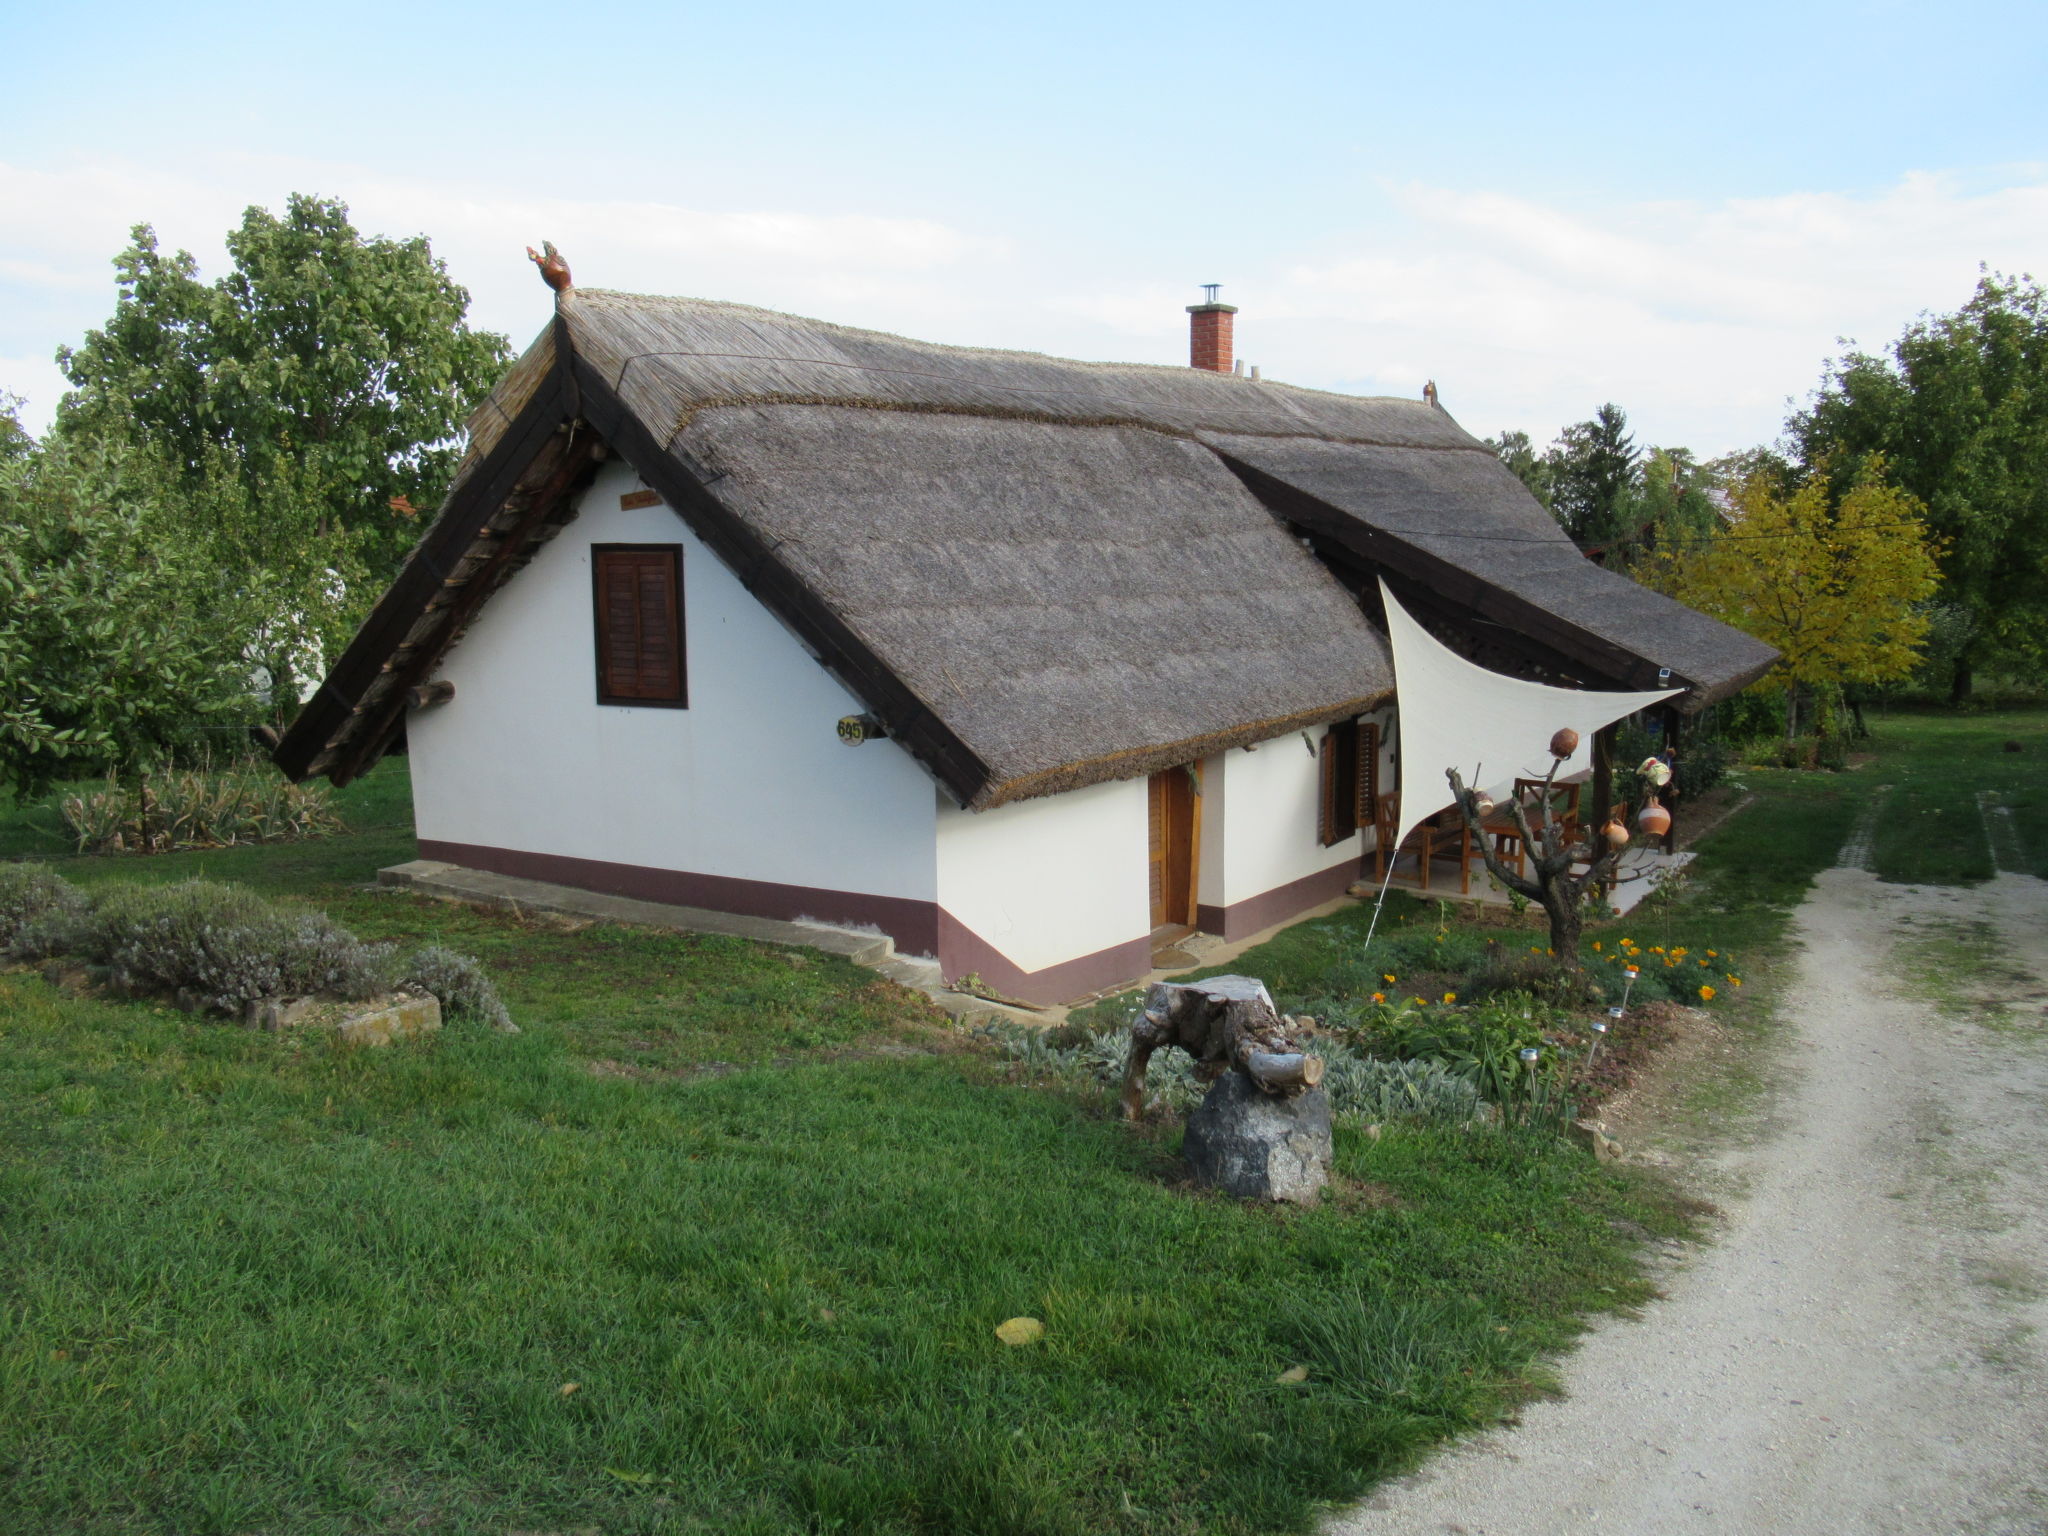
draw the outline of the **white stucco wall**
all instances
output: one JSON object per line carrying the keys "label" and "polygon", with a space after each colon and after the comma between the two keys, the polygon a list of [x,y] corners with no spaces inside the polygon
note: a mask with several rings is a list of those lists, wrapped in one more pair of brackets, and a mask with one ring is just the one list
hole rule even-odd
{"label": "white stucco wall", "polygon": [[1147,782],[1141,779],[1093,786],[971,814],[941,799],[937,819],[939,905],[1023,970],[1034,971],[1146,936],[1150,931]]}
{"label": "white stucco wall", "polygon": [[[1210,905],[1229,906],[1330,868],[1358,862],[1363,844],[1358,833],[1327,849],[1319,845],[1320,776],[1318,763],[1298,731],[1259,744],[1255,752],[1233,749],[1212,762],[1206,776],[1202,849],[1201,900]],[[1319,745],[1326,728],[1318,727],[1308,737]]]}
{"label": "white stucco wall", "polygon": [[[847,747],[835,735],[836,720],[862,707],[663,505],[622,511],[619,498],[640,486],[630,467],[615,463],[584,494],[579,515],[494,597],[436,674],[457,686],[453,702],[412,715],[407,726],[420,837],[649,867],[929,901],[937,897],[934,782],[910,756],[890,741]],[[676,542],[682,550],[688,708],[640,708],[596,703],[591,544]]]}

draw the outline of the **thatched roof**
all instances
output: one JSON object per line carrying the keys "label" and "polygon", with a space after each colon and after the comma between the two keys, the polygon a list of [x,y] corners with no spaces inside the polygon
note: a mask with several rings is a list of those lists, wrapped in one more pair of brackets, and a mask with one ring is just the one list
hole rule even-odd
{"label": "thatched roof", "polygon": [[828,406],[739,406],[698,412],[674,446],[716,476],[720,499],[767,539],[805,587],[840,616],[992,772],[976,803],[987,804],[1157,769],[1365,709],[1392,690],[1391,666],[1383,642],[1345,592],[1213,455],[1193,442],[1131,427],[1068,427],[1033,421]]}
{"label": "thatched roof", "polygon": [[1431,404],[1338,395],[1181,368],[1086,363],[928,344],[732,305],[571,289],[546,330],[472,421],[470,447],[440,518],[277,754],[293,776],[359,773],[402,728],[404,687],[425,678],[489,594],[565,521],[599,451],[621,453],[962,803],[977,807],[1152,770],[1360,711],[1392,689],[1386,647],[1343,584],[1295,539],[1298,531],[1451,593],[1459,611],[1540,630],[1549,651],[1576,657],[1591,682],[1631,683],[1631,668],[1669,666],[1699,701],[1748,680],[1756,643],[1587,563],[1487,449]]}

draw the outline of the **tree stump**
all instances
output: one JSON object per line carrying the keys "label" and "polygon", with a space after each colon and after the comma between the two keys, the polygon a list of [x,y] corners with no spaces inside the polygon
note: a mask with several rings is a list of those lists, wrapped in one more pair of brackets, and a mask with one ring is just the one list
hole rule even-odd
{"label": "tree stump", "polygon": [[1142,1015],[1134,1026],[1121,1094],[1125,1115],[1135,1118],[1142,1110],[1144,1080],[1152,1053],[1162,1046],[1178,1046],[1195,1059],[1197,1078],[1213,1085],[1189,1120],[1183,1148],[1198,1181],[1245,1198],[1313,1202],[1327,1179],[1332,1151],[1328,1097],[1318,1087],[1324,1062],[1303,1050],[1300,1023],[1280,1016],[1262,982],[1234,974],[1191,983],[1159,983],[1149,990]]}

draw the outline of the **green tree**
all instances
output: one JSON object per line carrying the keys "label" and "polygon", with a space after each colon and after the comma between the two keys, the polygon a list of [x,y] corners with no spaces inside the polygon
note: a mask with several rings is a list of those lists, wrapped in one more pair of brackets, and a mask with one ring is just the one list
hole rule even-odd
{"label": "green tree", "polygon": [[[135,227],[132,246],[115,259],[120,289],[112,319],[58,359],[76,388],[59,409],[58,430],[74,436],[129,437],[179,469],[201,533],[239,536],[260,524],[266,551],[289,546],[300,564],[361,575],[334,600],[346,611],[320,627],[331,634],[365,609],[419,535],[411,508],[436,506],[454,470],[465,417],[501,373],[509,355],[504,337],[467,327],[468,293],[450,279],[424,238],[393,240],[361,236],[341,202],[293,194],[282,218],[253,206],[226,242],[233,270],[208,285],[189,252],[162,253],[148,224]],[[219,526],[207,526],[213,508],[224,509]],[[306,590],[302,572],[287,584]]]}
{"label": "green tree", "polygon": [[196,739],[209,727],[233,731],[247,718],[246,603],[228,578],[177,532],[162,512],[170,488],[163,468],[132,447],[108,440],[57,441],[0,468],[0,781],[21,794],[37,794],[55,778],[105,770],[129,773]]}
{"label": "green tree", "polygon": [[35,440],[20,421],[20,411],[25,402],[22,397],[0,389],[0,468],[30,456],[35,450]]}
{"label": "green tree", "polygon": [[1499,439],[1489,438],[1483,440],[1506,467],[1518,477],[1536,498],[1548,509],[1552,503],[1551,471],[1546,457],[1538,453],[1526,431],[1504,431]]}
{"label": "green tree", "polygon": [[1568,426],[1545,455],[1552,489],[1552,510],[1571,538],[1583,545],[1606,544],[1633,533],[1642,456],[1627,428],[1626,413],[1610,402],[1600,407],[1593,419]]}
{"label": "green tree", "polygon": [[1715,471],[1699,462],[1689,449],[1652,447],[1643,462],[1638,486],[1630,507],[1630,525],[1648,528],[1651,547],[1659,549],[1696,545],[1719,529],[1721,516],[1717,498],[1722,492],[1722,483]]}
{"label": "green tree", "polygon": [[1800,694],[1834,696],[1846,687],[1877,684],[1908,675],[1916,664],[1929,627],[1928,603],[1938,584],[1938,541],[1929,535],[1923,510],[1915,498],[1885,480],[1883,460],[1872,458],[1847,490],[1837,495],[1825,471],[1811,474],[1790,494],[1781,493],[1767,474],[1754,476],[1735,491],[1736,525],[1697,547],[1662,555],[1663,579],[1654,583],[1682,601],[1764,640],[1782,653],[1768,680],[1789,698],[1787,735],[1795,735]]}
{"label": "green tree", "polygon": [[1943,542],[1941,600],[1969,616],[1955,659],[1951,697],[1966,697],[1976,668],[1996,655],[2038,666],[2048,661],[2048,297],[2033,280],[1984,273],[1968,303],[1958,313],[1916,320],[1884,356],[1850,351],[1832,366],[1808,409],[1794,416],[1788,431],[1807,469],[1826,468],[1839,486],[1853,479],[1872,458],[1881,458],[1906,490],[1925,504],[1930,528]]}

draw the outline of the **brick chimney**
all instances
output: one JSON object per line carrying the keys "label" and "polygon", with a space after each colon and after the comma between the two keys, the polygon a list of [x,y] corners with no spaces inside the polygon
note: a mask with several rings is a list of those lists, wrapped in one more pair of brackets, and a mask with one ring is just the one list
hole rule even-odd
{"label": "brick chimney", "polygon": [[1221,284],[1205,284],[1206,302],[1187,307],[1191,320],[1191,367],[1228,374],[1234,372],[1235,360],[1232,316],[1237,312],[1236,307],[1218,302],[1216,296]]}

